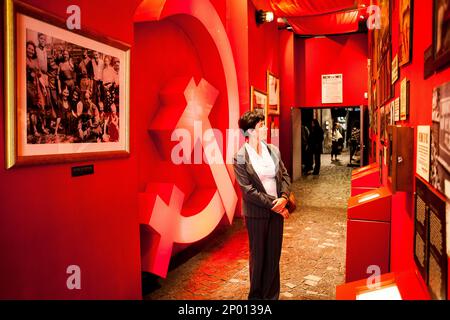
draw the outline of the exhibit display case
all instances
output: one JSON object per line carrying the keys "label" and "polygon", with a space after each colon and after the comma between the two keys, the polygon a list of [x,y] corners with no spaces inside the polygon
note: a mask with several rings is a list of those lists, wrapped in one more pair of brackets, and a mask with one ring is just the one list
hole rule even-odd
{"label": "exhibit display case", "polygon": [[375,162],[373,163],[363,167],[352,170],[352,177],[357,176],[357,175],[362,174],[372,169],[377,168],[379,167],[378,163]]}
{"label": "exhibit display case", "polygon": [[351,181],[351,195],[352,197],[372,190],[377,188],[381,185],[380,180],[380,171],[378,163],[375,163],[370,165],[353,171]]}
{"label": "exhibit display case", "polygon": [[343,284],[336,287],[336,300],[398,300],[399,297],[402,300],[429,300],[430,297],[422,281],[416,271],[409,270],[404,272],[395,272],[382,274],[379,279],[380,282],[378,287],[374,288],[372,287],[372,283],[368,283],[367,279],[364,279]]}
{"label": "exhibit display case", "polygon": [[348,202],[347,223],[347,240],[346,263],[346,282],[354,281],[366,278],[370,275],[369,269],[374,266],[378,268],[382,274],[390,271],[390,235],[391,207],[392,195],[388,188],[382,187],[350,198]]}

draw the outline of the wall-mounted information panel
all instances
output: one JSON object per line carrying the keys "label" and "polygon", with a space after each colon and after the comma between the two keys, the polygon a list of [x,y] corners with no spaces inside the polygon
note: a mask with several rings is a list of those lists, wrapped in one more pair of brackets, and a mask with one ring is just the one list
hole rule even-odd
{"label": "wall-mounted information panel", "polygon": [[435,299],[442,300],[447,299],[447,283],[448,263],[446,245],[446,203],[445,198],[420,178],[416,177],[415,223],[414,242],[414,256],[416,264],[424,279],[428,286],[431,296]]}

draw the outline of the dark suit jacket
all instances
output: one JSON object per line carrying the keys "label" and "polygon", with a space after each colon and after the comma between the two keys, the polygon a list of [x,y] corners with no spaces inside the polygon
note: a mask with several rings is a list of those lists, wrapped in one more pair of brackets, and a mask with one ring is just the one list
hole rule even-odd
{"label": "dark suit jacket", "polygon": [[[267,193],[262,183],[254,169],[250,161],[248,153],[244,144],[235,156],[233,165],[237,181],[238,181],[242,194],[243,201],[242,206],[244,216],[255,218],[269,218],[271,214],[277,214],[270,209],[273,207],[272,201],[276,199]],[[290,190],[290,178],[282,161],[278,148],[272,145],[267,145],[269,151],[276,167],[276,180],[278,197],[280,197],[283,193],[289,196]]]}
{"label": "dark suit jacket", "polygon": [[314,153],[322,153],[323,148],[324,132],[322,128],[320,127],[314,127],[311,132],[310,137],[310,150]]}

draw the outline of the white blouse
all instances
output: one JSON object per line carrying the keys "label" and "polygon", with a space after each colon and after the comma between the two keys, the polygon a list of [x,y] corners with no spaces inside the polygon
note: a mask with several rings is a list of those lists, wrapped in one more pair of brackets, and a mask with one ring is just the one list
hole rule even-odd
{"label": "white blouse", "polygon": [[276,173],[276,169],[275,164],[269,152],[268,148],[265,144],[261,142],[261,148],[262,152],[260,156],[256,150],[247,143],[246,142],[245,147],[249,155],[250,161],[254,169],[262,183],[267,193],[268,194],[278,198],[277,191],[276,178],[275,180]]}

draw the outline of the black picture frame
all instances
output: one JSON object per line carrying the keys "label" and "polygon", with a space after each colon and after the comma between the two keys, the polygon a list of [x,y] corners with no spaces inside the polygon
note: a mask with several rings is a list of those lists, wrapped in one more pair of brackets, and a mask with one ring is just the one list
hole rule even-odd
{"label": "black picture frame", "polygon": [[[429,232],[428,227],[429,223],[428,218],[428,208],[426,204],[427,200],[426,194],[427,188],[425,184],[420,179],[416,177],[416,182],[414,222],[414,260],[418,269],[424,280],[427,285],[428,281],[428,260],[429,256],[427,243],[429,242],[428,236]],[[425,215],[423,224],[418,217],[418,209],[422,206],[424,206],[424,215]],[[420,253],[418,253],[418,250],[423,250],[424,261],[420,262]],[[423,248],[418,247],[418,239],[422,240],[424,244]]]}
{"label": "black picture frame", "polygon": [[[424,279],[429,291],[431,298],[435,300],[448,300],[448,263],[446,243],[446,213],[447,207],[446,199],[435,189],[420,177],[416,176],[415,218],[414,221],[414,259],[417,267]],[[416,254],[417,246],[417,237],[420,237],[425,243],[424,262],[422,266]],[[423,202],[425,218],[423,225],[417,218],[418,198]],[[437,248],[433,243],[437,238],[436,234],[440,231],[435,229],[437,225],[431,220],[438,220],[441,227],[440,234],[440,240],[441,244]],[[435,272],[435,268],[439,269],[439,277],[433,276]]]}
{"label": "black picture frame", "polygon": [[[408,65],[412,63],[413,57],[413,35],[414,13],[414,0],[401,0],[400,2],[399,9],[399,13],[400,15],[399,20],[400,24],[399,37],[400,37],[399,42],[399,67],[402,67]],[[409,1],[409,38],[408,36],[409,54],[408,59],[404,60],[401,53],[402,45],[401,45],[402,27],[401,22],[403,21],[402,12],[402,6],[401,5],[403,1]]]}
{"label": "black picture frame", "polygon": [[[438,27],[440,23],[444,24],[441,30],[445,30],[445,34],[450,38],[450,0],[433,0],[433,46],[432,44],[433,49],[434,67],[436,71],[442,70],[448,66],[450,62],[450,40],[446,47],[444,48],[442,52],[438,52]],[[447,21],[439,21],[439,7],[442,3],[446,4],[447,8],[443,15],[449,17]]]}

